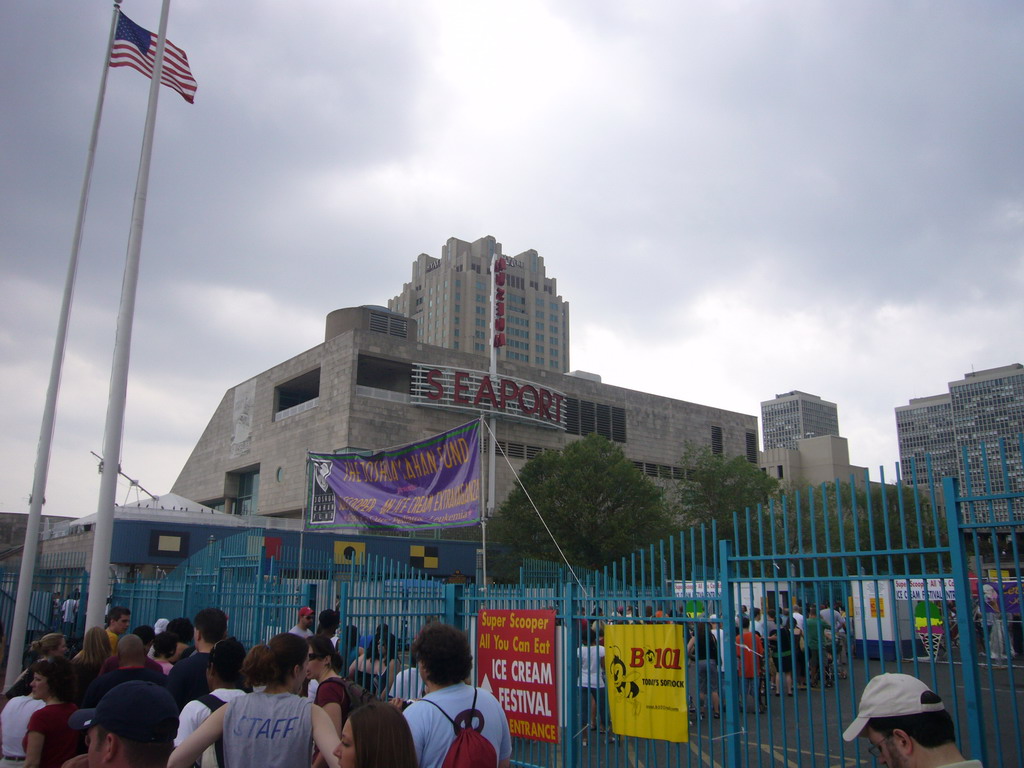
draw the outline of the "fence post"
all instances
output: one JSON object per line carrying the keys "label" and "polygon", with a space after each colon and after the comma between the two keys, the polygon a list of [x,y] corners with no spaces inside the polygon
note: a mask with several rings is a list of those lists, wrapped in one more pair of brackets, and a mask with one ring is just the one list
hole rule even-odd
{"label": "fence post", "polygon": [[317,585],[314,583],[307,583],[303,585],[303,590],[302,605],[311,607],[314,611],[316,610],[317,592]]}
{"label": "fence post", "polygon": [[[562,653],[562,687],[563,693],[562,714],[565,725],[563,732],[565,736],[561,739],[563,765],[577,765],[576,750],[576,742],[577,724],[590,721],[578,708],[582,706],[581,698],[583,693],[577,683],[579,679],[578,666],[578,657],[574,649],[580,646],[574,644],[573,632],[576,626],[574,592],[574,585],[570,580],[563,584],[562,596],[562,609],[564,618],[562,624],[564,629]],[[587,705],[589,707],[589,693],[586,693]],[[598,714],[600,723],[604,714]]]}
{"label": "fence post", "polygon": [[957,599],[967,609],[957,611],[964,694],[970,744],[972,756],[980,760],[984,764],[988,762],[985,738],[984,717],[977,666],[978,654],[970,600],[971,592],[964,538],[961,522],[958,482],[954,477],[943,478],[943,498],[945,503],[951,565]]}
{"label": "fence post", "polygon": [[719,566],[721,639],[720,655],[724,668],[724,681],[721,705],[723,713],[724,731],[723,741],[725,765],[735,768],[740,767],[741,737],[742,728],[739,717],[739,695],[740,687],[736,659],[736,647],[735,624],[737,614],[734,603],[730,567],[730,561],[732,554],[732,541],[723,539],[719,544]]}
{"label": "fence post", "polygon": [[445,613],[444,618],[444,622],[457,627],[462,628],[457,605],[456,584],[444,584],[444,607]]}

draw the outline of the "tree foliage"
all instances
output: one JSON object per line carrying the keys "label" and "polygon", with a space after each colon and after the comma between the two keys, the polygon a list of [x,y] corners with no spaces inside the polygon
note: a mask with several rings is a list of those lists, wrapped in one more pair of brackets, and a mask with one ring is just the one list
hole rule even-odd
{"label": "tree foliage", "polygon": [[730,457],[713,453],[710,448],[688,445],[682,456],[683,479],[678,482],[676,488],[680,522],[685,527],[715,524],[719,538],[733,538],[733,512],[738,513],[741,518],[748,507],[754,509],[760,504],[764,504],[779,492],[779,482],[765,473],[741,456]]}
{"label": "tree foliage", "polygon": [[[518,475],[529,496],[518,485],[501,506],[492,524],[496,540],[506,543],[514,557],[520,559],[528,557],[556,561],[562,560],[552,538],[557,541],[569,563],[576,567],[598,569],[672,533],[674,524],[660,489],[628,460],[620,448],[599,435],[593,434],[570,444],[562,452],[545,451],[528,462]],[[550,530],[550,536],[539,517],[534,504]]]}

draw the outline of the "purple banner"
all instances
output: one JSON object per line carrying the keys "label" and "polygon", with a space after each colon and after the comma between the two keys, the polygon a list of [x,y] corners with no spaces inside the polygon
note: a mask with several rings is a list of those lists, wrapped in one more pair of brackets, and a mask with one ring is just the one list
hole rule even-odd
{"label": "purple banner", "polygon": [[309,454],[312,476],[308,527],[313,528],[336,528],[347,529],[375,526],[394,528],[436,528],[476,525],[480,517],[479,421],[474,421],[449,431],[418,442],[368,456],[349,454]]}

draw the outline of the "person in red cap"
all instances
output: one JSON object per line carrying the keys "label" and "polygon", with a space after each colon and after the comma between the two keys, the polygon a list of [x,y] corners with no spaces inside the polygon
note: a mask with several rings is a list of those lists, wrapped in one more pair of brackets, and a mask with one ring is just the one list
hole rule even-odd
{"label": "person in red cap", "polygon": [[883,765],[889,768],[983,768],[979,760],[966,760],[956,745],[954,724],[940,697],[921,681],[911,675],[887,673],[874,677],[864,689],[856,718],[843,733],[844,740],[850,742],[861,736],[870,742],[869,752]]}
{"label": "person in red cap", "polygon": [[298,612],[298,623],[289,630],[290,633],[305,639],[313,635],[311,628],[313,624],[315,612],[310,606],[302,606]]}

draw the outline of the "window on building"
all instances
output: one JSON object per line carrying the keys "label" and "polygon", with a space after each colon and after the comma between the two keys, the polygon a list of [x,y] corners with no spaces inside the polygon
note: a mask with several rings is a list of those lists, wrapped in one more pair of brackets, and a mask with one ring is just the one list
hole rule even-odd
{"label": "window on building", "polygon": [[235,503],[233,507],[234,514],[247,516],[257,514],[260,478],[259,465],[235,472],[228,473],[226,484],[228,491],[235,490]]}
{"label": "window on building", "polygon": [[721,426],[711,426],[711,449],[713,454],[722,455],[724,452],[723,432]]}
{"label": "window on building", "polygon": [[757,436],[755,432],[748,431],[745,435],[746,443],[746,457],[749,463],[758,464]]}
{"label": "window on building", "polygon": [[317,406],[320,387],[320,368],[316,368],[275,387],[274,394],[274,420]]}
{"label": "window on building", "polygon": [[573,398],[566,398],[566,431],[570,434],[584,436],[595,432],[615,442],[625,443],[627,439],[626,431],[625,408]]}
{"label": "window on building", "polygon": [[407,394],[410,390],[412,375],[412,367],[410,363],[388,360],[360,354],[357,363],[357,386],[362,386]]}

